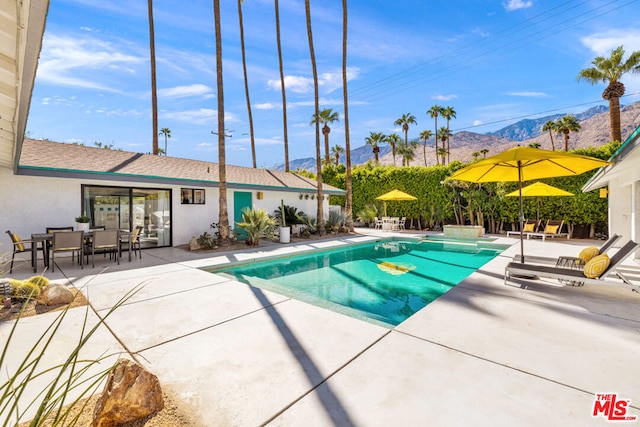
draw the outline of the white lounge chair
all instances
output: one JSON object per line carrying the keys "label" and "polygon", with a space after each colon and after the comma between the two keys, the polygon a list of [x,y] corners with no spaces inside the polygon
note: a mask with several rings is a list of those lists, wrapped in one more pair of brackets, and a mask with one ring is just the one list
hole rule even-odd
{"label": "white lounge chair", "polygon": [[[635,252],[639,245],[633,241],[629,241],[614,254],[610,259],[610,263],[607,269],[597,278],[589,278],[585,276],[582,270],[571,269],[515,262],[511,262],[505,267],[504,284],[506,285],[508,279],[514,276],[518,276],[529,277],[534,276],[546,278],[557,279],[570,282],[584,284],[604,284],[608,285],[621,286],[637,290],[640,286],[632,284],[622,276],[616,273],[616,269],[622,261]],[[623,283],[614,282],[605,280],[608,276],[618,275]]]}

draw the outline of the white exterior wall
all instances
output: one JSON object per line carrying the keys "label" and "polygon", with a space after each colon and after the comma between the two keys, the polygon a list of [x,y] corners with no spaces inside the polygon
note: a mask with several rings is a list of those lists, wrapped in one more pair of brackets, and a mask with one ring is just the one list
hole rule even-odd
{"label": "white exterior wall", "polygon": [[[209,227],[211,223],[219,221],[219,192],[217,188],[194,185],[173,185],[146,183],[131,181],[110,181],[95,179],[57,178],[14,175],[10,169],[0,168],[0,198],[3,202],[0,217],[1,232],[9,230],[18,234],[24,239],[28,239],[32,233],[44,232],[46,227],[75,226],[74,218],[81,214],[82,204],[81,184],[121,187],[172,189],[172,219],[171,226],[174,246],[188,243],[191,237],[212,231]],[[227,195],[229,220],[230,226],[234,228],[234,191],[252,192],[252,203],[255,208],[263,208],[271,215],[279,207],[281,199],[286,204],[297,208],[312,217],[316,217],[316,200],[299,198],[299,192],[276,191],[263,191],[263,200],[257,200],[257,190],[248,190],[228,188]],[[181,204],[180,188],[205,188],[205,204]],[[325,219],[328,214],[328,199],[323,200]],[[7,236],[0,240],[5,248],[10,242]]]}
{"label": "white exterior wall", "polygon": [[631,229],[632,213],[632,185],[620,185],[617,179],[609,183],[608,203],[609,215],[609,235],[615,233],[623,236],[622,243],[626,242],[628,239],[632,239]]}

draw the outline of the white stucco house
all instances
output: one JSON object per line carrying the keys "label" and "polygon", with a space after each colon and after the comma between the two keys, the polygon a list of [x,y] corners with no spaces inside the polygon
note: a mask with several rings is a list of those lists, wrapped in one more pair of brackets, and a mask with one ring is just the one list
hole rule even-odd
{"label": "white stucco house", "polygon": [[[107,228],[134,229],[137,225],[143,227],[142,239],[146,246],[173,246],[188,243],[192,236],[197,236],[206,231],[213,235],[209,225],[219,219],[219,183],[217,163],[90,147],[39,140],[24,139],[16,169],[0,168],[0,198],[11,201],[13,208],[3,209],[0,218],[3,225],[20,235],[42,232],[48,227],[73,226],[75,217],[84,214],[90,217],[92,226],[103,226]],[[229,222],[231,226],[242,220],[242,208],[261,208],[272,214],[283,202],[315,218],[317,210],[317,186],[314,180],[292,173],[227,165],[227,194]],[[328,195],[344,195],[344,190],[324,185],[323,190],[323,212],[326,219],[329,209]]]}
{"label": "white stucco house", "polygon": [[[191,236],[213,231],[208,226],[219,219],[219,184],[217,163],[87,147],[24,138],[29,109],[49,4],[49,0],[0,1],[0,108],[0,196],[4,206],[0,211],[0,226],[22,236],[43,232],[45,228],[74,225],[74,218],[82,214],[90,215],[92,225],[130,229],[142,225],[149,246],[168,246],[188,243]],[[315,217],[317,209],[316,182],[296,174],[227,165],[227,193],[229,221],[231,226],[239,220],[240,210],[245,207],[265,208],[270,214],[283,202]],[[343,190],[323,185],[323,210],[326,216],[329,210],[328,194],[344,194]]]}
{"label": "white stucco house", "polygon": [[[622,235],[624,240],[630,239],[636,242],[640,241],[640,125],[622,144],[609,160],[613,164],[599,170],[584,186],[582,190],[587,191],[601,189],[602,196],[608,197],[608,210],[609,234],[616,233]],[[640,251],[636,251],[634,259],[640,259]]]}

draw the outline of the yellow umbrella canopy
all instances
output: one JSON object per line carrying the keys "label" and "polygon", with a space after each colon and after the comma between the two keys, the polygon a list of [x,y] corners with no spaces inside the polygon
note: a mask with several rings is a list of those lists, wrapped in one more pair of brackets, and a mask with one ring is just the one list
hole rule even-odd
{"label": "yellow umbrella canopy", "polygon": [[376,198],[377,200],[390,201],[400,201],[413,200],[417,200],[417,198],[413,196],[396,189],[391,191],[380,196]]}
{"label": "yellow umbrella canopy", "polygon": [[[541,182],[537,182],[522,188],[522,197],[537,197],[537,213],[536,220],[539,220],[540,197],[563,196],[573,196],[574,194],[553,186]],[[517,190],[507,194],[506,197],[520,197],[520,190]]]}
{"label": "yellow umbrella canopy", "polygon": [[[540,182],[535,183],[522,188],[522,197],[538,197],[561,196],[573,196],[574,194],[553,186]],[[506,194],[506,197],[519,197],[520,195],[519,189],[510,193]]]}
{"label": "yellow umbrella canopy", "polygon": [[417,198],[413,196],[396,189],[391,191],[380,196],[375,199],[384,201],[384,211],[386,217],[386,201],[404,201],[417,200]]}
{"label": "yellow umbrella canopy", "polygon": [[[565,176],[579,175],[590,170],[609,165],[610,162],[595,158],[559,151],[550,151],[527,147],[515,147],[496,155],[472,164],[458,171],[448,178],[448,180],[459,180],[478,183],[487,182],[519,182],[518,192],[520,205],[520,229],[523,229],[524,219],[522,201],[522,182],[537,179]],[[523,233],[521,233],[520,243],[521,249],[521,262],[524,263],[523,242]]]}

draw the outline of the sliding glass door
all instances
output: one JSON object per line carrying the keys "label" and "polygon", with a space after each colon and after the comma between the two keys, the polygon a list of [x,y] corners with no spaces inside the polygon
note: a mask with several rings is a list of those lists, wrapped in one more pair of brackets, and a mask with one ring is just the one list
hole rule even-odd
{"label": "sliding glass door", "polygon": [[103,227],[107,229],[121,229],[131,231],[137,227],[143,227],[140,236],[141,247],[148,247],[171,246],[171,189],[94,186],[84,185],[82,187],[84,213],[91,217],[91,228]]}

